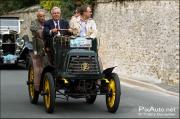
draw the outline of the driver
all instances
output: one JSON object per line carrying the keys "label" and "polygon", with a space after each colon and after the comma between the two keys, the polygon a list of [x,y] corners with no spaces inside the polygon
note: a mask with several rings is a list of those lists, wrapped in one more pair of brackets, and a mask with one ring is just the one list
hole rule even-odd
{"label": "driver", "polygon": [[44,27],[43,35],[44,34],[45,49],[49,58],[50,58],[51,64],[53,61],[53,54],[52,43],[52,39],[55,35],[59,34],[64,35],[70,35],[70,31],[71,31],[69,28],[69,23],[66,21],[62,19],[61,18],[61,9],[58,7],[53,7],[51,11],[52,19],[49,20],[45,22]]}
{"label": "driver", "polygon": [[47,48],[51,47],[49,46],[51,43],[51,41],[54,36],[58,34],[58,32],[63,35],[69,35],[69,31],[72,31],[69,28],[69,23],[65,20],[61,19],[61,9],[58,7],[53,7],[51,11],[52,19],[49,20],[45,22],[44,27],[44,29],[43,34],[44,32],[45,47]]}

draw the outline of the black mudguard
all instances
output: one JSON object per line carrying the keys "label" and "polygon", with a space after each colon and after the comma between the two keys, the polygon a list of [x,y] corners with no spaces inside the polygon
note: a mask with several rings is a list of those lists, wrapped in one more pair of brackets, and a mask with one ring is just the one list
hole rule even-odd
{"label": "black mudguard", "polygon": [[116,66],[112,67],[111,67],[104,70],[103,73],[105,76],[105,78],[110,77],[112,73],[112,71],[113,71],[115,67],[118,67]]}

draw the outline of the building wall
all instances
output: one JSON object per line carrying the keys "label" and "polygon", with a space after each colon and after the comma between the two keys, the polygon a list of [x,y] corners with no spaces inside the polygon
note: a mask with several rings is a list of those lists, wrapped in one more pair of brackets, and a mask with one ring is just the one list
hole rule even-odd
{"label": "building wall", "polygon": [[179,0],[166,0],[154,1],[148,0],[142,1],[136,0],[132,1],[130,0],[126,0],[119,2],[116,0],[97,0],[97,4],[94,10],[94,18],[96,21],[98,29],[98,37],[100,40],[99,54],[103,63],[104,68],[114,66],[118,66],[115,71],[119,73],[120,76],[125,77],[133,78],[134,79],[145,80],[157,83],[163,81],[173,81],[177,82],[179,79]]}

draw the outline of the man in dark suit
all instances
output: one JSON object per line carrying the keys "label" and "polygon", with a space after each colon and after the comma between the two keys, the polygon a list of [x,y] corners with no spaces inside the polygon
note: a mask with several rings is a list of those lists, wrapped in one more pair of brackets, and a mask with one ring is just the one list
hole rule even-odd
{"label": "man in dark suit", "polygon": [[46,53],[50,55],[47,55],[51,58],[50,61],[53,61],[52,57],[53,54],[52,49],[53,51],[52,46],[52,38],[57,34],[66,35],[70,35],[71,29],[70,31],[69,24],[66,20],[61,19],[61,12],[60,8],[56,7],[53,7],[51,11],[52,19],[49,20],[45,22],[44,27],[43,33],[44,35],[45,50],[48,52]]}
{"label": "man in dark suit", "polygon": [[65,20],[61,19],[61,12],[60,8],[56,7],[53,7],[51,11],[52,19],[49,20],[45,22],[44,27],[44,32],[43,30],[44,35],[45,45],[46,48],[51,47],[49,46],[52,39],[57,33],[58,35],[58,31],[61,35],[69,35],[71,31],[69,28],[69,23]]}

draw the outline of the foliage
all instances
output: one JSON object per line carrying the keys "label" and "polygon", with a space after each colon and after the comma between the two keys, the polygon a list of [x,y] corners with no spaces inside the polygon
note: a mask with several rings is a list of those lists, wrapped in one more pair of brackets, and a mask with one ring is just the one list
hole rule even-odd
{"label": "foliage", "polygon": [[40,5],[45,9],[49,11],[51,10],[53,6],[61,6],[62,4],[62,2],[57,0],[40,0]]}
{"label": "foliage", "polygon": [[63,19],[64,18],[68,19],[73,15],[73,11],[77,8],[75,7],[78,7],[83,4],[87,4],[91,5],[95,0],[0,0],[0,15],[5,14],[8,12],[12,11],[13,10],[17,10],[22,8],[31,6],[36,4],[40,4],[41,7],[49,11],[50,13],[50,11],[52,8],[52,7],[56,6],[61,8],[62,12]]}
{"label": "foliage", "polygon": [[62,16],[66,18],[70,18],[68,17],[72,16],[72,12],[75,8],[75,5],[73,0],[40,0],[40,3],[41,7],[49,11],[50,13],[50,11],[52,8],[52,7],[56,6],[61,8],[62,10]]}
{"label": "foliage", "polygon": [[22,8],[31,6],[39,3],[39,0],[0,0],[0,15],[4,14],[13,10],[21,9]]}
{"label": "foliage", "polygon": [[67,19],[68,19],[73,15],[73,11],[75,11],[76,7],[78,7],[83,4],[93,4],[91,3],[95,0],[40,0],[40,3],[41,7],[49,11],[50,13],[50,11],[52,8],[52,7],[56,6],[61,8],[62,12],[62,16]]}

